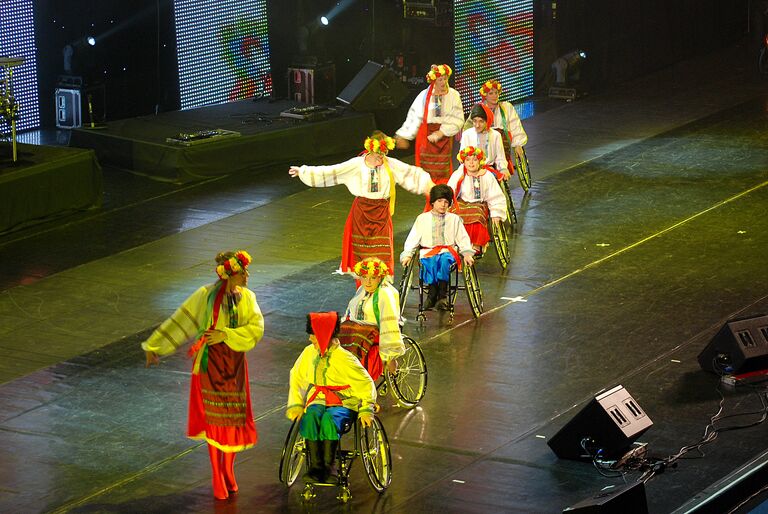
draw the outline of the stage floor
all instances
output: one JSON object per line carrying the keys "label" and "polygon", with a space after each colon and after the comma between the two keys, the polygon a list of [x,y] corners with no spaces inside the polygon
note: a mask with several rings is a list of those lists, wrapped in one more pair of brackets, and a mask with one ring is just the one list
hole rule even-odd
{"label": "stage floor", "polygon": [[[695,358],[727,318],[768,313],[768,273],[763,255],[768,244],[768,142],[764,86],[741,65],[749,59],[737,48],[670,69],[611,94],[597,95],[547,111],[526,122],[534,186],[529,195],[514,191],[520,220],[511,244],[512,264],[502,274],[491,252],[478,266],[487,312],[475,322],[461,296],[453,326],[432,313],[423,328],[414,322],[415,303],[408,301],[405,331],[422,343],[429,368],[428,393],[419,408],[405,412],[385,397],[381,416],[392,446],[394,477],[391,488],[381,497],[370,489],[358,464],[352,471],[352,504],[341,507],[331,491],[322,491],[310,506],[301,504],[301,485],[287,491],[277,480],[278,460],[289,423],[283,416],[290,367],[306,341],[303,318],[308,310],[343,310],[355,287],[350,279],[331,274],[338,264],[340,234],[352,198],[343,188],[307,189],[288,178],[286,166],[257,177],[234,177],[191,188],[174,188],[137,207],[129,205],[70,227],[48,227],[45,233],[0,242],[3,260],[54,240],[61,265],[52,273],[35,275],[33,284],[5,288],[0,296],[0,381],[0,511],[9,512],[537,512],[556,513],[610,485],[624,484],[621,477],[603,477],[588,463],[558,460],[545,443],[596,393],[623,384],[655,423],[642,438],[652,455],[663,458],[700,439],[719,402],[716,376],[700,370]],[[213,279],[211,261],[218,249],[243,247],[255,257],[250,278],[266,320],[266,338],[247,356],[260,444],[237,457],[240,496],[228,502],[213,502],[206,448],[184,438],[190,362],[180,352],[155,369],[145,369],[138,343],[196,287]],[[767,424],[721,434],[718,439],[646,484],[650,513],[686,512],[711,496],[710,487],[756,469],[768,453]],[[402,192],[394,222],[399,246],[424,200]],[[759,411],[761,402],[752,390],[725,391],[725,414]],[[123,218],[125,234],[110,248],[110,233]],[[758,420],[759,414],[730,420],[738,424]],[[99,251],[79,250],[89,245],[104,246]],[[188,204],[198,200],[197,219]]]}

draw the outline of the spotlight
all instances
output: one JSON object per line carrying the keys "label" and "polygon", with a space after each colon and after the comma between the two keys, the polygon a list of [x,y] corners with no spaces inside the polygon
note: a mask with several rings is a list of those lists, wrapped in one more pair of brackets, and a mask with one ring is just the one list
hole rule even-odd
{"label": "spotlight", "polygon": [[321,16],[320,21],[322,25],[327,26],[329,23],[329,21],[327,17],[325,16]]}
{"label": "spotlight", "polygon": [[95,37],[91,36],[87,36],[86,40],[89,45],[91,46],[95,46],[96,42],[96,41]]}

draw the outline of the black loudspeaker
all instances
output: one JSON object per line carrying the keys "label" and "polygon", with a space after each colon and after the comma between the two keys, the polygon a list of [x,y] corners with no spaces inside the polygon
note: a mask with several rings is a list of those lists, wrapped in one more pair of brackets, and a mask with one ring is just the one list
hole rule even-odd
{"label": "black loudspeaker", "polygon": [[408,93],[406,86],[402,83],[392,70],[372,61],[368,61],[365,65],[345,88],[344,88],[336,99],[357,111],[370,111],[396,108],[401,104]]}
{"label": "black loudspeaker", "polygon": [[567,513],[590,514],[596,513],[607,514],[621,513],[624,514],[647,514],[648,512],[645,490],[643,482],[637,482],[632,484],[608,488],[603,490],[589,498],[582,501],[563,510],[563,514]]}
{"label": "black loudspeaker", "polygon": [[559,458],[576,460],[591,459],[595,456],[605,459],[618,459],[629,449],[633,441],[654,424],[623,386],[619,385],[596,396],[572,419],[555,434],[547,443]]}
{"label": "black loudspeaker", "polygon": [[719,331],[699,355],[698,361],[703,370],[723,374],[739,374],[759,370],[768,369],[768,315],[761,315],[756,317],[740,318],[728,321]]}

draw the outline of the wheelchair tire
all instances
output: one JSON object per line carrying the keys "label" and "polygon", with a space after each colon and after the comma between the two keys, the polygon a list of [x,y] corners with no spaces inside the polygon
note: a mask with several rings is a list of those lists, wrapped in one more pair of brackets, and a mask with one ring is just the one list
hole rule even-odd
{"label": "wheelchair tire", "polygon": [[498,259],[502,269],[506,269],[510,259],[509,253],[508,236],[508,229],[503,220],[496,225],[492,220],[490,221],[492,238]]}
{"label": "wheelchair tire", "polygon": [[413,278],[413,271],[415,259],[417,259],[417,253],[414,252],[408,265],[403,268],[401,279],[398,289],[399,293],[400,309],[400,315],[402,316],[404,311],[409,291],[410,291]]}
{"label": "wheelchair tire", "polygon": [[400,406],[406,409],[410,409],[416,406],[425,395],[427,384],[427,370],[425,358],[419,345],[411,337],[403,336],[405,348],[405,353],[396,359],[398,368],[394,375],[386,370],[386,377],[389,388],[397,399]]}
{"label": "wheelchair tire", "polygon": [[292,424],[285,441],[282,451],[279,469],[279,480],[288,487],[292,486],[298,477],[305,463],[305,442],[299,431],[299,421],[295,420]]}
{"label": "wheelchair tire", "polygon": [[511,192],[511,188],[507,180],[502,180],[499,182],[505,197],[507,205],[507,222],[512,225],[517,223],[517,217]]}
{"label": "wheelchair tire", "polygon": [[476,271],[474,266],[464,266],[463,269],[464,274],[465,286],[468,298],[474,317],[477,318],[483,313],[483,303],[482,294],[477,276]]}
{"label": "wheelchair tire", "polygon": [[530,188],[532,183],[530,173],[529,164],[526,153],[523,147],[523,157],[521,158],[516,155],[515,158],[515,167],[518,178],[521,186],[525,192],[528,192]]}
{"label": "wheelchair tire", "polygon": [[360,425],[359,440],[359,444],[361,456],[368,480],[372,488],[381,495],[391,483],[392,475],[392,462],[389,443],[386,433],[378,417],[374,417],[372,426],[367,428]]}

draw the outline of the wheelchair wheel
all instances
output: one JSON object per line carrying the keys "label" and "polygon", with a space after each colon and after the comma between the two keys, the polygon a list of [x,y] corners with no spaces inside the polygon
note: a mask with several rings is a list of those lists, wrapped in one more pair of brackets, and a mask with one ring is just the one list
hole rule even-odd
{"label": "wheelchair wheel", "polygon": [[425,358],[419,345],[411,337],[403,336],[405,347],[405,353],[396,359],[398,368],[395,373],[386,372],[386,378],[391,390],[401,406],[407,409],[415,407],[425,395],[427,383],[427,371]]}
{"label": "wheelchair wheel", "polygon": [[532,184],[530,175],[529,164],[526,153],[523,147],[523,154],[522,158],[518,157],[515,153],[515,166],[519,181],[521,186],[525,192],[528,192]]}
{"label": "wheelchair wheel", "polygon": [[466,290],[469,301],[474,317],[477,318],[483,313],[483,300],[475,268],[474,266],[464,266],[463,268]]}
{"label": "wheelchair wheel", "polygon": [[509,262],[508,228],[507,227],[503,220],[497,224],[490,220],[492,238],[497,256],[502,269],[506,269]]}
{"label": "wheelchair wheel", "polygon": [[381,494],[390,485],[392,476],[392,463],[390,449],[387,436],[382,424],[378,418],[374,417],[372,426],[367,428],[360,425],[360,438],[359,442],[363,464],[370,484],[375,491]]}
{"label": "wheelchair wheel", "polygon": [[510,225],[517,223],[517,217],[515,208],[511,193],[511,189],[507,180],[502,179],[500,182],[500,185],[504,194],[507,204],[507,220]]}
{"label": "wheelchair wheel", "polygon": [[415,251],[411,257],[411,261],[403,269],[399,287],[400,315],[402,316],[404,311],[409,291],[410,291],[413,278],[413,271],[415,259],[418,259],[417,254]]}
{"label": "wheelchair wheel", "polygon": [[299,432],[299,420],[293,422],[286,438],[282,451],[279,469],[279,480],[288,487],[292,486],[298,477],[305,463],[305,441]]}

